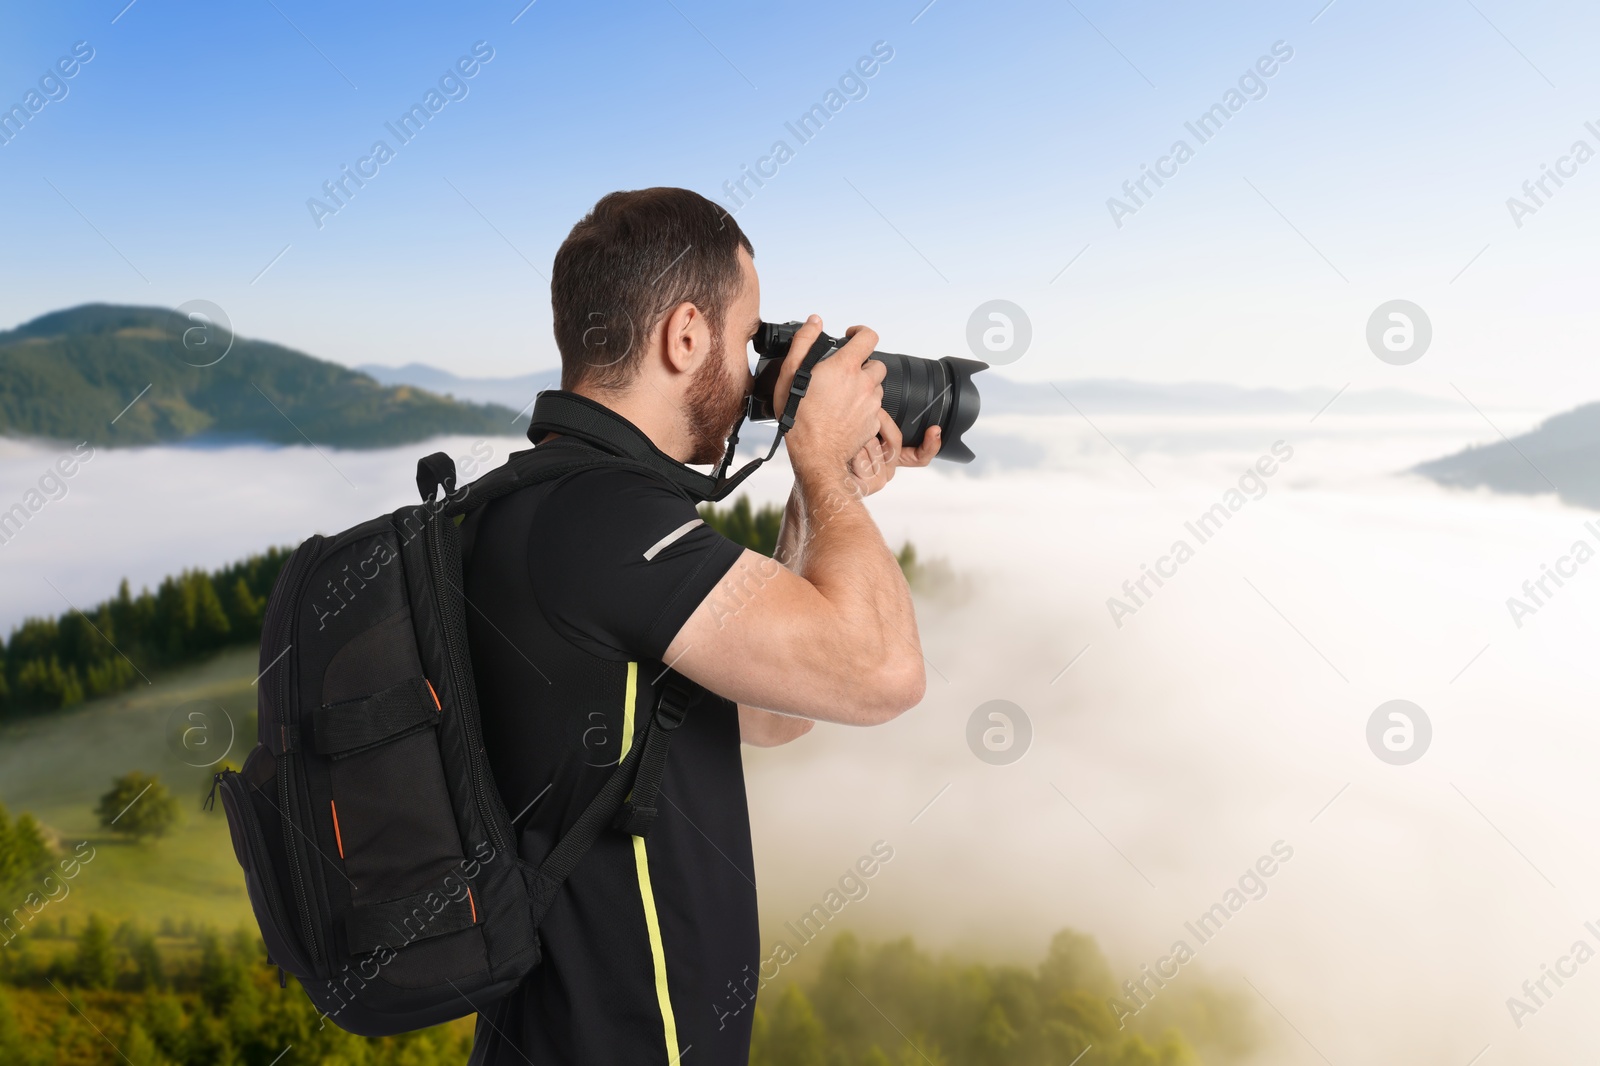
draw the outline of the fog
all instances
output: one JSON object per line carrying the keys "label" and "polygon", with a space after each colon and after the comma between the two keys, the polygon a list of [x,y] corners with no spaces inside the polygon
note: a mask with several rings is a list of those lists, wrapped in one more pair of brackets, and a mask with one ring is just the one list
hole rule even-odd
{"label": "fog", "polygon": [[[1496,435],[1477,414],[1341,418],[1337,406],[1316,418],[1006,417],[982,426],[992,460],[970,470],[905,471],[870,505],[888,539],[946,561],[956,578],[918,595],[929,688],[921,706],[871,731],[824,726],[787,748],[746,753],[766,950],[879,839],[895,853],[823,936],[848,926],[871,938],[912,933],[920,943],[988,959],[1035,963],[1053,931],[1070,926],[1098,938],[1120,982],[1185,940],[1196,955],[1171,982],[1222,979],[1250,991],[1267,1038],[1260,1063],[1468,1064],[1567,1061],[1592,1048],[1600,963],[1590,960],[1516,1026],[1505,1004],[1581,939],[1600,949],[1600,865],[1593,856],[1600,728],[1591,709],[1600,565],[1584,565],[1517,627],[1505,602],[1584,537],[1589,516],[1550,499],[1447,492],[1396,471]],[[370,453],[254,448],[100,450],[1,551],[5,622],[102,600],[125,575],[137,586],[187,566],[213,567],[267,546],[339,529],[410,500],[414,457],[435,447],[468,456],[470,439]],[[1392,698],[1415,702],[1432,720],[1432,746],[1409,766],[1382,762],[1367,745],[1367,719]],[[1019,761],[991,766],[968,748],[968,719],[979,705],[999,698],[1023,708],[1034,735]],[[1293,852],[1205,944],[1186,929],[1280,841]],[[21,498],[59,449],[9,441],[0,455],[4,507]],[[1188,528],[1281,440],[1280,454],[1204,544]],[[1134,602],[1122,589],[1183,539],[1193,552]],[[757,501],[782,498],[782,469],[750,484]],[[1532,416],[1489,411],[1507,434],[1526,428]],[[525,442],[492,440],[496,462]],[[1108,597],[1136,608],[1116,621]]]}
{"label": "fog", "polygon": [[[1600,945],[1582,924],[1600,916],[1590,849],[1597,806],[1591,690],[1597,576],[1582,569],[1518,630],[1504,601],[1585,533],[1585,515],[1544,500],[1447,493],[1393,471],[1482,435],[1487,427],[1464,420],[1348,423],[1326,416],[1316,423],[1203,426],[1096,420],[1126,460],[1080,423],[1054,450],[1071,463],[979,479],[898,479],[875,508],[882,526],[973,576],[971,599],[957,605],[929,600],[919,612],[930,685],[922,707],[873,732],[821,727],[793,750],[748,759],[767,905],[802,911],[833,871],[875,836],[894,842],[897,858],[843,917],[875,931],[1030,961],[1050,929],[1069,924],[1097,936],[1123,980],[1185,940],[1198,956],[1174,981],[1201,971],[1249,981],[1272,1041],[1260,1061],[1465,1064],[1490,1044],[1489,1062],[1569,1061],[1592,1045],[1600,966],[1583,967],[1517,1029],[1504,1002],[1581,939]],[[1295,454],[1118,629],[1105,602],[1160,555],[1212,504],[1278,439]],[[1030,715],[1035,738],[1020,762],[987,766],[966,747],[966,718],[989,699],[1010,699]],[[1432,745],[1415,764],[1386,765],[1366,746],[1366,721],[1379,704],[1400,697],[1422,706],[1434,725]],[[1203,947],[1186,929],[1281,839],[1294,857]]]}

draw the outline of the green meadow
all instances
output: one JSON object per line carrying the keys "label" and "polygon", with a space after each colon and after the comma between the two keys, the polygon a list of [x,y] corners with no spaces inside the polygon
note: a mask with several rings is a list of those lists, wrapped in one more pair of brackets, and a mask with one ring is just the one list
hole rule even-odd
{"label": "green meadow", "polygon": [[[254,742],[256,650],[245,648],[225,651],[193,667],[171,672],[112,696],[0,726],[0,799],[14,815],[31,811],[66,853],[85,840],[94,847],[94,857],[69,884],[69,894],[44,910],[38,920],[57,922],[64,916],[74,929],[93,911],[114,922],[134,920],[151,927],[166,918],[231,930],[252,917],[221,806],[207,812],[200,809],[210,786],[211,768],[193,765],[223,756],[236,767]],[[99,797],[110,789],[114,778],[133,769],[157,775],[179,801],[183,820],[167,837],[136,844],[102,828],[93,810]],[[171,722],[174,712],[201,702],[220,708],[206,734],[190,733],[190,751],[183,748],[182,729]],[[228,719],[234,735],[228,751]]]}

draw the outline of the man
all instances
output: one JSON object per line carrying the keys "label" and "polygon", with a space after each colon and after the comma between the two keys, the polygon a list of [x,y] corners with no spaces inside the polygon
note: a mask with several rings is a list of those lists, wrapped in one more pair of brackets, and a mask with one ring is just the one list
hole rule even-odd
{"label": "man", "polygon": [[[730,1066],[747,1064],[753,1011],[729,1012],[729,988],[753,988],[759,953],[754,871],[739,742],[768,747],[794,740],[820,721],[862,725],[885,722],[920,702],[926,682],[911,597],[895,559],[862,503],[903,465],[925,466],[939,450],[936,432],[918,449],[902,447],[899,431],[881,408],[883,365],[866,359],[878,341],[872,330],[853,326],[841,351],[817,365],[786,441],[795,480],[785,511],[776,563],[728,541],[700,521],[690,496],[644,468],[590,470],[514,493],[475,512],[464,527],[469,634],[489,758],[528,863],[542,862],[638,736],[669,667],[696,684],[697,696],[672,738],[656,822],[647,839],[608,831],[579,864],[540,929],[544,960],[515,994],[480,1015],[473,1063]],[[658,188],[609,194],[574,228],[556,255],[550,284],[564,390],[586,398],[679,464],[716,463],[753,383],[745,349],[759,325],[760,289],[749,240],[720,208],[686,189]],[[786,398],[797,363],[823,329],[813,315],[796,336],[776,392]],[[538,449],[594,450],[574,437],[529,430]]]}

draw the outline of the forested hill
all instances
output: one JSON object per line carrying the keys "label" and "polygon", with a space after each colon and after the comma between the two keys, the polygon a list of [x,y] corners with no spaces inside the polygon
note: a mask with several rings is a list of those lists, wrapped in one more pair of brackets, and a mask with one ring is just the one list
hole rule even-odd
{"label": "forested hill", "polygon": [[182,338],[196,323],[170,309],[93,304],[44,315],[0,336],[0,435],[90,442],[98,446],[139,445],[196,438],[328,445],[357,448],[405,444],[444,434],[516,435],[523,420],[511,408],[465,403],[409,386],[385,387],[368,375],[276,344],[235,336],[221,361],[202,366],[221,355],[228,338],[215,329],[209,337],[191,330],[187,349]]}
{"label": "forested hill", "polygon": [[1418,465],[1413,471],[1446,486],[1460,488],[1486,488],[1499,493],[1530,495],[1555,492],[1565,504],[1600,510],[1600,402],[1592,402],[1550,418],[1528,433],[1479,446]]}

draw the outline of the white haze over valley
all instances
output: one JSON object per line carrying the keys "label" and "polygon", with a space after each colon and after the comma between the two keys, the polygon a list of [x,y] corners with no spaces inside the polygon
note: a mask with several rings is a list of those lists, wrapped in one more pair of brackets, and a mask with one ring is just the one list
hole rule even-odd
{"label": "white haze over valley", "polygon": [[[1323,415],[1228,417],[1006,415],[984,420],[971,440],[984,459],[976,470],[905,471],[870,506],[894,547],[910,538],[923,559],[944,558],[956,576],[918,602],[929,686],[922,706],[873,731],[823,726],[790,747],[746,754],[763,917],[763,954],[880,839],[895,853],[795,966],[811,965],[840,927],[1032,966],[1063,926],[1095,936],[1120,983],[1185,939],[1196,954],[1172,981],[1223,980],[1245,990],[1268,1038],[1258,1062],[1463,1066],[1485,1049],[1483,1065],[1576,1062],[1595,1047],[1600,958],[1584,963],[1516,1026],[1505,1004],[1583,940],[1600,949],[1600,860],[1596,857],[1600,720],[1593,708],[1600,616],[1600,562],[1586,562],[1517,627],[1505,603],[1583,539],[1600,548],[1587,514],[1545,498],[1451,492],[1397,471],[1497,436],[1475,412],[1341,417],[1337,402]],[[456,439],[361,452],[254,446],[99,450],[0,552],[6,624],[107,599],[124,575],[137,587],[189,566],[216,567],[263,548],[338,530],[414,499],[414,459],[432,449],[468,457],[475,441]],[[1432,720],[1432,747],[1411,766],[1386,765],[1366,745],[1367,718],[1391,698],[1418,703]],[[995,698],[1017,703],[1032,720],[1032,748],[1012,765],[986,765],[966,745],[968,716]],[[1204,945],[1186,929],[1281,840],[1293,854]],[[0,441],[0,508],[18,501],[65,448]],[[1247,486],[1240,507],[1203,543],[1188,528],[1280,441],[1293,455]],[[1134,602],[1124,590],[1183,539],[1192,550]],[[781,500],[788,486],[781,466],[749,483],[756,502]],[[1531,427],[1532,413],[1487,412],[1508,435]],[[494,463],[527,442],[494,438]],[[1108,597],[1134,608],[1116,623]]]}

